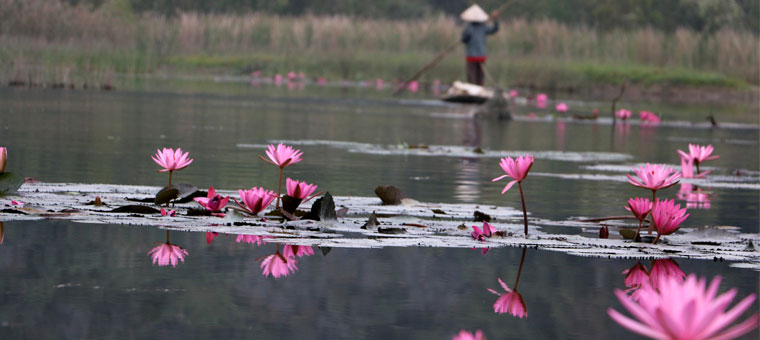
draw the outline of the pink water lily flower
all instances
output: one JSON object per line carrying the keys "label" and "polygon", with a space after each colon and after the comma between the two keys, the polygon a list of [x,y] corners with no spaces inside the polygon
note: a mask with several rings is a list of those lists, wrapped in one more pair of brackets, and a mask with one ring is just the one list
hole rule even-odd
{"label": "pink water lily flower", "polygon": [[646,198],[642,198],[630,198],[628,201],[628,205],[624,208],[631,212],[639,221],[643,221],[650,212],[652,208],[652,203]]}
{"label": "pink water lily flower", "polygon": [[510,98],[516,98],[518,95],[518,91],[513,89],[508,92]]}
{"label": "pink water lily flower", "polygon": [[305,199],[311,195],[316,189],[317,185],[290,179],[291,178],[286,178],[286,190],[288,196],[300,199]]}
{"label": "pink water lily flower", "polygon": [[315,254],[314,249],[310,246],[288,245],[285,245],[283,249],[283,254],[286,258],[290,258],[306,256],[311,256]]}
{"label": "pink water lily flower", "polygon": [[453,337],[452,340],[484,340],[486,339],[481,330],[477,330],[474,335],[471,333],[465,330],[461,330],[458,334]]}
{"label": "pink water lily flower", "polygon": [[267,146],[267,150],[265,152],[269,159],[267,159],[260,155],[259,156],[261,159],[269,163],[277,166],[281,168],[300,162],[302,159],[301,157],[303,153],[299,150],[293,148],[293,147],[279,143],[276,147],[271,144]]}
{"label": "pink water lily flower", "polygon": [[652,224],[659,234],[655,240],[655,244],[661,235],[668,235],[673,233],[678,230],[680,225],[690,214],[686,214],[687,208],[681,209],[679,204],[675,204],[673,200],[660,200],[658,199],[654,205],[651,214]]}
{"label": "pink water lily flower", "polygon": [[166,210],[163,208],[161,208],[160,213],[163,216],[175,217],[176,215],[176,211],[174,210]]}
{"label": "pink water lily flower", "polygon": [[5,147],[0,147],[0,173],[1,175],[4,171],[6,166],[7,160],[7,148]]}
{"label": "pink water lily flower", "polygon": [[235,201],[247,214],[255,215],[267,208],[277,196],[273,191],[265,189],[261,187],[255,187],[248,190],[238,190],[240,196],[244,204],[242,206],[236,199]]}
{"label": "pink water lily flower", "polygon": [[262,273],[265,277],[272,275],[275,279],[286,276],[297,270],[297,260],[293,257],[287,258],[277,251],[276,253],[265,257],[260,266]]}
{"label": "pink water lily flower", "polygon": [[493,306],[495,312],[500,314],[509,313],[514,316],[520,318],[527,317],[527,309],[521,294],[511,289],[498,277],[498,281],[506,293],[500,293],[492,289],[488,288],[489,291],[494,294],[499,295],[499,297]]}
{"label": "pink water lily flower", "polygon": [[174,149],[170,148],[164,148],[161,150],[157,150],[156,154],[150,157],[158,164],[164,168],[156,171],[161,172],[174,171],[183,169],[192,163],[194,160],[189,157],[189,152],[182,152],[181,148]]}
{"label": "pink water lily flower", "polygon": [[207,197],[195,197],[194,200],[207,210],[213,212],[218,212],[225,207],[229,200],[229,197],[222,198],[221,195],[217,195],[213,187],[210,187],[208,191]]}
{"label": "pink water lily flower", "polygon": [[158,266],[166,266],[170,264],[175,268],[179,261],[184,262],[184,257],[189,255],[188,251],[181,247],[180,246],[168,243],[163,243],[150,250],[147,254],[151,256],[153,264],[158,264]]}
{"label": "pink water lily flower", "polygon": [[714,150],[712,145],[703,146],[695,144],[689,144],[690,157],[697,163],[701,163],[705,161],[712,160],[720,158],[720,155],[712,155]]}
{"label": "pink water lily flower", "polygon": [[492,182],[498,181],[508,176],[514,178],[502,189],[502,195],[506,192],[516,183],[523,181],[527,176],[534,162],[534,158],[528,154],[514,159],[510,157],[502,158],[499,165],[508,174],[492,179]]}
{"label": "pink water lily flower", "polygon": [[536,107],[540,109],[542,109],[546,107],[547,97],[547,95],[542,93],[541,93],[536,96]]}
{"label": "pink water lily flower", "polygon": [[558,103],[555,108],[557,112],[563,113],[567,112],[569,108],[568,105],[563,102]]}
{"label": "pink water lily flower", "polygon": [[484,241],[486,237],[487,238],[490,238],[496,231],[496,229],[491,225],[485,221],[484,220],[482,230],[476,226],[472,226],[473,230],[474,230],[471,234],[471,235],[475,240]]}
{"label": "pink water lily flower", "polygon": [[680,174],[669,167],[659,164],[653,165],[648,163],[634,170],[639,179],[635,178],[629,174],[626,174],[629,183],[633,185],[654,191],[671,187],[679,182]]}
{"label": "pink water lily flower", "polygon": [[751,294],[742,300],[731,309],[726,312],[726,309],[738,292],[734,288],[723,294],[717,295],[721,278],[717,275],[707,287],[705,278],[699,279],[693,273],[684,280],[674,278],[664,280],[658,290],[650,286],[645,286],[640,289],[640,298],[637,303],[620,290],[614,291],[619,300],[635,319],[626,316],[611,308],[607,310],[609,316],[626,329],[649,338],[665,340],[702,340],[706,339],[719,340],[738,338],[757,327],[760,319],[756,313],[737,325],[726,329],[732,323],[738,319],[754,302],[755,294]]}
{"label": "pink water lily flower", "polygon": [[660,117],[653,113],[648,111],[640,111],[640,120],[644,123],[658,124],[660,121]]}
{"label": "pink water lily flower", "polygon": [[626,120],[631,117],[632,113],[630,110],[625,109],[621,109],[617,111],[616,110],[615,114],[617,118],[622,120]]}

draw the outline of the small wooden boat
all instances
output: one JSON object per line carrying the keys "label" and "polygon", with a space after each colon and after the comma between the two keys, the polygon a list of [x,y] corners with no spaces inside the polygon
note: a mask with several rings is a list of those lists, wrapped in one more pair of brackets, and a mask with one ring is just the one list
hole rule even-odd
{"label": "small wooden boat", "polygon": [[[455,81],[449,89],[446,94],[443,95],[442,100],[448,102],[474,104],[482,104],[492,98],[497,91],[493,89],[465,82]],[[504,97],[507,101],[509,98],[505,96]]]}

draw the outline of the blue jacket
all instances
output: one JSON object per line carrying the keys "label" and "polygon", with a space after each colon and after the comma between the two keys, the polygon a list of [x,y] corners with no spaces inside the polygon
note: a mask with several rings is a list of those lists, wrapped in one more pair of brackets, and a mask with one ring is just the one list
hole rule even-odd
{"label": "blue jacket", "polygon": [[462,34],[461,41],[466,44],[466,57],[485,57],[487,52],[486,47],[486,36],[498,32],[499,28],[498,21],[494,21],[493,25],[490,27],[484,23],[476,22],[469,22]]}

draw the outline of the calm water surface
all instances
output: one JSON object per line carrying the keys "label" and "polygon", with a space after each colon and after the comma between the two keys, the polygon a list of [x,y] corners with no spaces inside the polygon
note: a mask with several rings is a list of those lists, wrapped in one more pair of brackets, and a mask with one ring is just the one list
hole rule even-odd
{"label": "calm water surface", "polygon": [[[171,241],[187,249],[190,255],[175,268],[153,266],[146,252],[167,238],[165,230],[114,225],[88,225],[57,221],[4,222],[4,239],[0,247],[0,338],[231,338],[448,339],[461,329],[482,329],[491,339],[545,339],[636,338],[606,316],[607,307],[622,308],[613,295],[614,288],[624,288],[622,272],[638,261],[585,258],[528,249],[519,287],[529,311],[525,320],[493,313],[494,296],[485,289],[498,287],[498,276],[513,285],[523,250],[514,248],[494,249],[485,256],[470,249],[336,249],[300,259],[298,272],[281,279],[263,278],[257,259],[275,252],[277,245],[236,243],[234,235],[223,235],[208,244],[203,233],[171,232]],[[0,89],[0,144],[9,147],[9,171],[51,182],[72,182],[165,185],[166,178],[148,156],[160,147],[181,147],[195,158],[193,165],[175,174],[175,180],[226,189],[275,186],[277,170],[256,158],[272,140],[321,141],[296,146],[304,151],[304,161],[287,169],[287,175],[312,182],[335,195],[371,196],[377,184],[394,184],[418,200],[430,202],[475,202],[519,207],[519,194],[500,195],[503,184],[489,182],[501,173],[497,158],[372,154],[361,148],[344,148],[339,142],[356,142],[386,148],[408,144],[480,147],[486,150],[600,152],[630,155],[626,160],[569,161],[538,159],[532,171],[550,176],[531,176],[525,183],[528,209],[536,217],[561,220],[576,216],[623,215],[626,198],[644,193],[622,181],[566,180],[553,175],[596,174],[623,177],[625,172],[609,170],[645,162],[678,164],[677,148],[685,149],[689,143],[712,144],[721,158],[711,162],[715,176],[731,176],[736,170],[755,178],[759,176],[758,128],[613,127],[607,124],[546,121],[476,122],[450,114],[458,109],[418,97],[391,100],[386,93],[340,89],[288,93],[272,88],[257,89],[239,85],[230,91],[152,91],[90,92]],[[685,226],[733,225],[745,232],[759,232],[760,198],[756,189],[708,187],[709,207],[693,208]],[[723,289],[738,287],[740,296],[758,292],[758,272],[730,268],[726,263],[678,260],[685,273],[724,277]],[[690,108],[672,107],[673,117],[686,121],[702,122],[701,111],[689,116]],[[757,113],[750,108],[732,110],[738,121],[751,123]],[[670,188],[662,196],[675,199],[680,188]],[[579,110],[590,109],[596,103],[578,103]],[[532,109],[518,106],[519,114]]]}

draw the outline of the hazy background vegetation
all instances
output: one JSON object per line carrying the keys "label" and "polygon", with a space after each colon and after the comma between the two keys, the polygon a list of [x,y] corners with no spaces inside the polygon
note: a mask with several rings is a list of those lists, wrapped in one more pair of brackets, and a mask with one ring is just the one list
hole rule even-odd
{"label": "hazy background vegetation", "polygon": [[[458,39],[463,24],[456,17],[471,1],[440,1],[278,0],[229,0],[213,1],[191,0],[0,0],[0,74],[7,79],[23,79],[32,82],[94,83],[111,81],[115,74],[211,72],[242,75],[258,69],[266,75],[303,70],[311,79],[322,76],[332,79],[405,78]],[[752,0],[629,0],[613,1],[591,0],[524,0],[515,2],[501,15],[502,31],[489,40],[488,70],[498,79],[510,85],[569,88],[626,81],[646,85],[711,86],[741,88],[758,85],[760,2]],[[424,77],[423,82],[436,78],[445,82],[464,78],[462,51],[457,51]],[[486,0],[478,3],[488,11],[504,2]]]}

